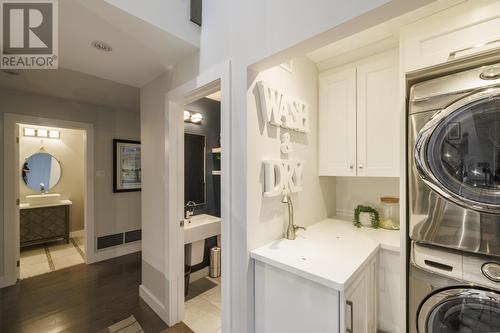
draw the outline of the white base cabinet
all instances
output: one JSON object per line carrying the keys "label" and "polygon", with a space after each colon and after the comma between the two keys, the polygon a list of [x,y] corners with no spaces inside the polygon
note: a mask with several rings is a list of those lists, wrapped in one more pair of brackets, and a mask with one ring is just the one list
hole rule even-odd
{"label": "white base cabinet", "polygon": [[377,277],[377,257],[376,255],[367,262],[362,269],[349,279],[343,290],[336,290],[276,267],[257,260],[255,262],[255,333],[301,333],[305,332],[324,333],[338,333],[342,332],[365,333],[372,333],[377,331]]}

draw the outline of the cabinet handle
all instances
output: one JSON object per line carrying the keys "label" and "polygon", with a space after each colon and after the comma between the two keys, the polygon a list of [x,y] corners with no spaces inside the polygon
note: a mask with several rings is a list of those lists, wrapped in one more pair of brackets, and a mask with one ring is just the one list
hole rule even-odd
{"label": "cabinet handle", "polygon": [[346,301],[346,306],[349,306],[350,308],[350,322],[348,327],[346,323],[346,333],[353,333],[353,310],[354,312],[353,302],[351,301]]}
{"label": "cabinet handle", "polygon": [[363,169],[363,164],[359,164],[358,168],[361,169]]}
{"label": "cabinet handle", "polygon": [[350,162],[349,169],[353,170],[354,169],[354,165],[355,164],[351,163]]}
{"label": "cabinet handle", "polygon": [[497,40],[493,40],[477,45],[468,47],[450,52],[449,54],[448,61],[451,60],[455,59],[458,53],[459,53],[471,50],[485,46],[493,44],[500,42],[500,39],[495,39]]}

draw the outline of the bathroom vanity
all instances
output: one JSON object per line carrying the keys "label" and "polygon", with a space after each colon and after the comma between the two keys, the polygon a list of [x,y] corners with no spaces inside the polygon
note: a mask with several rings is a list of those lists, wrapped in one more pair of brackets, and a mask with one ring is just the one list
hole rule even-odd
{"label": "bathroom vanity", "polygon": [[[381,251],[399,252],[399,233],[393,231],[354,227],[350,221],[326,219],[298,233],[295,240],[281,239],[252,251],[251,255],[255,263],[255,311],[256,333],[285,332],[377,332],[379,313],[377,307],[377,299],[380,292],[378,277],[382,276],[379,265]],[[390,307],[394,301],[388,299],[384,306]]]}
{"label": "bathroom vanity", "polygon": [[70,219],[70,207],[72,203],[70,200],[59,200],[58,202],[37,204],[24,203],[20,205],[20,246],[23,247],[59,240],[64,240],[69,243]]}

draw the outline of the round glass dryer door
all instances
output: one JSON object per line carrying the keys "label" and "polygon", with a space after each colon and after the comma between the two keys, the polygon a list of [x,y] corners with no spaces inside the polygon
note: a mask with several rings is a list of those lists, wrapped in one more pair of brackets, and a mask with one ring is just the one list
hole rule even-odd
{"label": "round glass dryer door", "polygon": [[500,332],[500,294],[490,291],[475,289],[452,289],[435,293],[424,302],[421,307],[418,314],[418,333],[483,333]]}
{"label": "round glass dryer door", "polygon": [[415,147],[415,156],[417,167],[422,178],[432,189],[447,198],[462,206],[476,210],[492,213],[500,213],[500,88],[495,91],[486,91],[468,97],[453,104],[436,115],[421,131]]}

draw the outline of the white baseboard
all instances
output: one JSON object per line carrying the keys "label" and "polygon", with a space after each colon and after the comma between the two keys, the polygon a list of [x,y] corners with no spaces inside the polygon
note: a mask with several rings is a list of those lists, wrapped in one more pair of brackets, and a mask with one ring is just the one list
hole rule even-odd
{"label": "white baseboard", "polygon": [[70,232],[70,238],[79,237],[84,237],[85,235],[85,231],[83,228],[82,230],[78,230]]}
{"label": "white baseboard", "polygon": [[197,271],[190,274],[190,283],[194,282],[209,275],[209,266],[207,266],[202,269]]}
{"label": "white baseboard", "polygon": [[14,276],[3,275],[5,276],[0,276],[0,289],[3,288],[15,285],[17,282],[17,278],[14,274]]}
{"label": "white baseboard", "polygon": [[87,263],[89,264],[110,259],[121,256],[138,252],[142,251],[142,246],[140,241],[125,244],[110,248],[95,251],[91,254],[87,252]]}
{"label": "white baseboard", "polygon": [[141,299],[145,301],[152,310],[166,323],[167,323],[167,312],[164,304],[161,303],[156,297],[152,295],[148,289],[143,285],[141,284],[139,287],[139,295]]}

